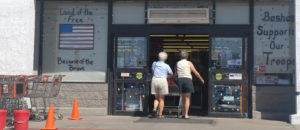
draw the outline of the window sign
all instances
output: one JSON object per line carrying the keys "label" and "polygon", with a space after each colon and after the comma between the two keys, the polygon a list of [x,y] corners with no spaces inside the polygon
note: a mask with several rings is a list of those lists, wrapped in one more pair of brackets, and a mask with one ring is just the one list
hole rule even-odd
{"label": "window sign", "polygon": [[295,59],[294,55],[295,53],[294,48],[295,44],[294,37],[295,30],[294,29],[294,17],[293,10],[288,3],[284,3],[273,5],[259,4],[255,5],[254,12],[254,61],[254,68],[256,84],[279,85],[289,85],[293,75],[295,71]]}
{"label": "window sign", "polygon": [[117,67],[120,68],[142,68],[146,66],[146,61],[147,47],[146,38],[144,37],[118,37],[117,53]]}
{"label": "window sign", "polygon": [[107,3],[103,2],[63,2],[46,2],[45,9],[43,52],[43,74],[63,74],[67,76],[63,81],[72,82],[105,82],[107,63],[107,22],[108,10]]}

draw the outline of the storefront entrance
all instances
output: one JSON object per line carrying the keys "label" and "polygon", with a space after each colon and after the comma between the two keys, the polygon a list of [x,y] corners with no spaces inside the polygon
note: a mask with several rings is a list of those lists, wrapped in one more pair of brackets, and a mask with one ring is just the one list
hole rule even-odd
{"label": "storefront entrance", "polygon": [[[242,35],[238,34],[232,35],[202,34],[150,34],[146,36],[134,37],[126,35],[115,36],[114,41],[114,64],[115,68],[113,72],[113,94],[112,113],[118,115],[147,115],[153,107],[153,97],[150,93],[151,66],[152,62],[157,60],[157,54],[161,51],[167,52],[169,56],[167,62],[173,70],[175,65],[178,60],[178,51],[185,50],[190,53],[189,60],[193,62],[196,68],[206,80],[206,84],[202,85],[194,76],[194,82],[195,92],[192,96],[190,112],[191,115],[199,115],[235,117],[247,117],[248,107],[248,102],[247,98],[248,94],[248,87],[247,46],[247,35]],[[166,98],[166,105],[171,106],[178,105],[179,97],[170,96]]]}
{"label": "storefront entrance", "polygon": [[[190,53],[189,60],[192,61],[196,68],[201,74],[207,83],[209,79],[208,75],[209,51],[209,34],[195,35],[197,34],[191,35],[182,34],[170,35],[157,35],[153,34],[155,35],[150,35],[149,40],[149,44],[150,54],[149,52],[150,64],[158,60],[157,56],[159,52],[163,51],[168,53],[168,60],[166,61],[167,65],[168,63],[174,72],[176,62],[180,60],[178,55],[180,50],[185,50]],[[200,80],[193,76],[193,80],[195,89],[195,93],[192,94],[191,98],[191,102],[190,113],[193,115],[207,115],[208,105],[208,84],[201,84]],[[169,88],[171,96],[165,96],[165,102],[166,106],[170,108],[175,108],[179,103],[179,97],[175,94],[178,94],[178,90],[172,79],[169,79]],[[152,110],[154,97],[153,95],[150,95],[149,102],[149,109]],[[166,109],[165,114],[175,114],[170,110]],[[174,94],[177,96],[172,95]]]}

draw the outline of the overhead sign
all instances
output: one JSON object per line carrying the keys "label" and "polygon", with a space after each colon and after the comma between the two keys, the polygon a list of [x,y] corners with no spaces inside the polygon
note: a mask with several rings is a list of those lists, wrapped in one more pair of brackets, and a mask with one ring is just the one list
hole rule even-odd
{"label": "overhead sign", "polygon": [[209,24],[209,8],[149,8],[148,11],[148,23],[151,24]]}

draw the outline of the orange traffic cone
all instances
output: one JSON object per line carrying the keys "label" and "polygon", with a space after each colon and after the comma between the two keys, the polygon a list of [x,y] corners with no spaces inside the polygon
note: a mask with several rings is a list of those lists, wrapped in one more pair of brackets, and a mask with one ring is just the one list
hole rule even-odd
{"label": "orange traffic cone", "polygon": [[57,130],[57,128],[55,128],[55,124],[53,123],[55,123],[54,118],[54,106],[52,105],[51,104],[49,110],[46,124],[45,128],[40,129],[43,130]]}
{"label": "orange traffic cone", "polygon": [[68,118],[70,120],[79,120],[84,119],[79,116],[78,104],[77,103],[77,98],[75,98],[74,101],[73,106],[72,117]]}

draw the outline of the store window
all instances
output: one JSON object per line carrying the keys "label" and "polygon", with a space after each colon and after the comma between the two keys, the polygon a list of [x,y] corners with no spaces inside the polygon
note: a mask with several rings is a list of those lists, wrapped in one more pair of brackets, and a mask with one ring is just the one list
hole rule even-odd
{"label": "store window", "polygon": [[227,1],[220,0],[222,1],[217,0],[216,3],[216,24],[249,24],[249,1],[247,0],[225,0]]}
{"label": "store window", "polygon": [[147,47],[146,38],[144,37],[118,37],[117,52],[117,67],[120,68],[143,68],[146,66],[147,60],[146,61]]}
{"label": "store window", "polygon": [[129,1],[118,1],[113,3],[113,24],[144,24],[145,20],[145,2]]}
{"label": "store window", "polygon": [[211,51],[212,51],[211,59],[213,62],[213,69],[219,69],[223,68],[234,69],[241,68],[242,64],[242,53],[243,38],[213,38],[212,41],[213,42]]}
{"label": "store window", "polygon": [[46,1],[44,9],[44,16],[43,49],[43,55],[42,74],[63,74],[67,76],[63,81],[70,82],[105,82],[107,63],[107,26],[108,6],[106,2],[88,2],[56,1]]}
{"label": "store window", "polygon": [[256,0],[254,10],[254,74],[254,82],[258,85],[267,85],[276,86],[278,85],[291,86],[294,84],[295,70],[295,43],[294,36],[295,32],[294,19],[294,0],[275,1],[271,0],[260,1]]}

